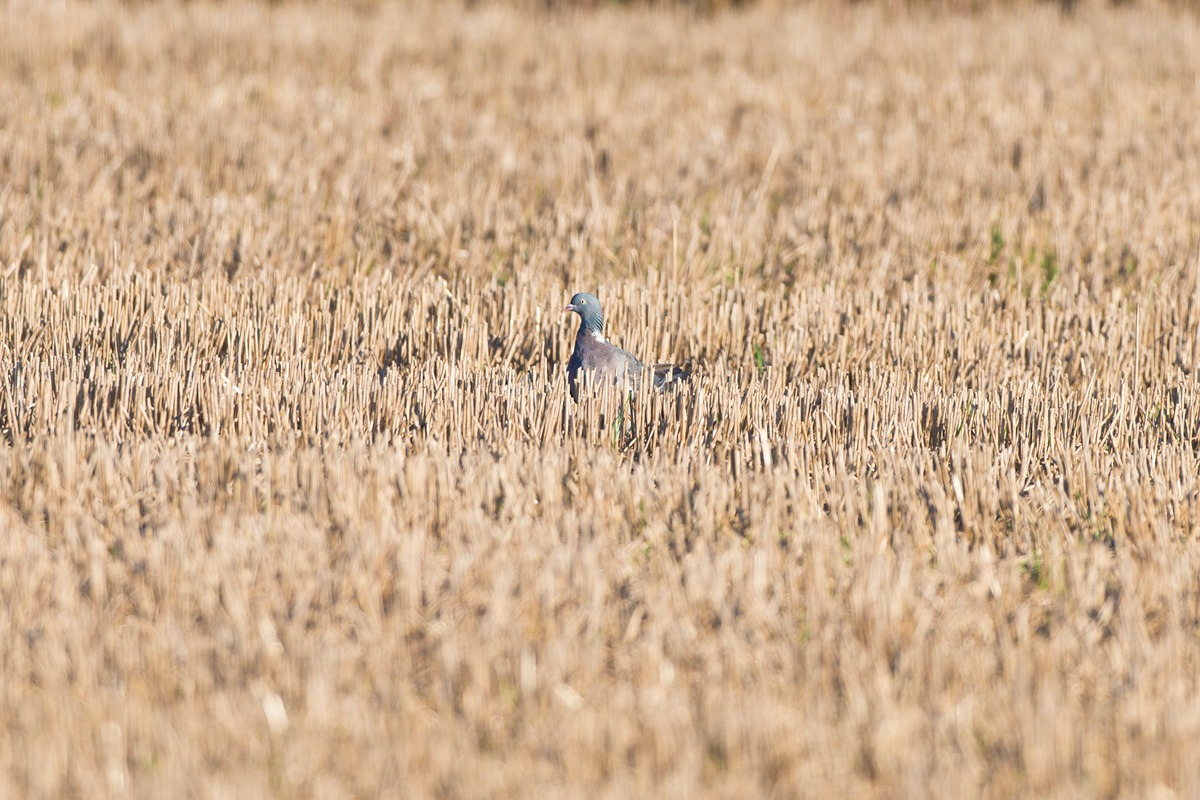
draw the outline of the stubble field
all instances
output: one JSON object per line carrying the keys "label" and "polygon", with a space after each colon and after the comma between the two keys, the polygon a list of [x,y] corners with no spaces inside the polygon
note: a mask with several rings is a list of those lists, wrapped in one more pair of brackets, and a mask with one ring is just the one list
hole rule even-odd
{"label": "stubble field", "polygon": [[[1200,125],[1200,23],[1165,10],[1023,7],[956,16],[830,5],[714,16],[636,9],[554,14],[448,6],[66,4],[0,6],[0,797],[59,797],[1194,797],[1200,786]],[[571,402],[563,373],[577,324],[558,311],[575,290],[601,296],[611,339],[646,360],[685,363],[696,375],[683,391],[623,399],[608,391]]]}

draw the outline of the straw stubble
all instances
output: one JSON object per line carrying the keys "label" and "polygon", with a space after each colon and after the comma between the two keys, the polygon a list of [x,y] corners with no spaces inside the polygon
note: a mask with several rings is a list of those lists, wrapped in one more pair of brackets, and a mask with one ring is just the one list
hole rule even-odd
{"label": "straw stubble", "polygon": [[[855,8],[765,9],[707,19],[659,9],[540,15],[504,8],[265,5],[75,6],[0,10],[0,373],[0,639],[0,796],[517,796],[1190,796],[1200,785],[1192,744],[1200,730],[1198,221],[1200,141],[1183,95],[1199,70],[1196,20],[1155,9],[1024,9],[929,19]],[[681,391],[632,395],[601,387],[572,403],[563,374],[575,327],[555,310],[578,289],[601,296],[609,338],[647,361],[683,363],[695,376]]]}

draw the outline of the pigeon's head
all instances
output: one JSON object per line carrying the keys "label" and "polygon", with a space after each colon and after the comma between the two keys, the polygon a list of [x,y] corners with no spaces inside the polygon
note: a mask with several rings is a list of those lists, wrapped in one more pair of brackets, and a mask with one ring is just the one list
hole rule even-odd
{"label": "pigeon's head", "polygon": [[602,333],[603,325],[603,319],[600,302],[594,295],[584,292],[574,294],[567,306],[562,311],[567,312],[573,311],[581,316],[582,326],[586,329]]}

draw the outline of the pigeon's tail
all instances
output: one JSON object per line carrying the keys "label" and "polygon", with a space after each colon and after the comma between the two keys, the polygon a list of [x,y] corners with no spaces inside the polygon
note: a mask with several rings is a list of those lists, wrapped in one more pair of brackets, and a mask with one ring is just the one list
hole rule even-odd
{"label": "pigeon's tail", "polygon": [[690,373],[672,364],[657,364],[652,366],[653,374],[653,383],[656,388],[661,387],[667,387],[684,382],[690,382],[691,378]]}

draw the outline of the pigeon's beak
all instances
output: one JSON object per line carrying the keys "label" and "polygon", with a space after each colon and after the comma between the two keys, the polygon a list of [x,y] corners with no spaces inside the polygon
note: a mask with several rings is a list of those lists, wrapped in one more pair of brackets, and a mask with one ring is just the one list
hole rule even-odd
{"label": "pigeon's beak", "polygon": [[568,304],[561,310],[564,312],[577,311],[576,307],[572,304]]}

